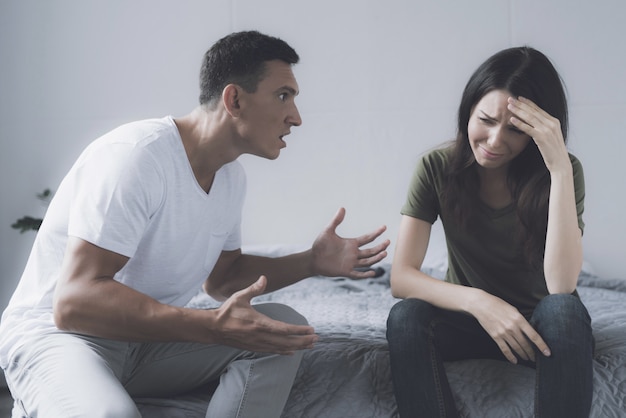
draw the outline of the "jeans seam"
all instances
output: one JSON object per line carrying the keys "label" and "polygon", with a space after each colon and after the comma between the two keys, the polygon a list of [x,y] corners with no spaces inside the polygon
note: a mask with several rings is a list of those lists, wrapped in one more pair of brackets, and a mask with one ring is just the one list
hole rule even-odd
{"label": "jeans seam", "polygon": [[248,389],[249,383],[254,370],[255,362],[254,360],[251,360],[248,373],[248,376],[245,382],[244,386],[241,400],[237,413],[237,417],[241,416],[242,411],[244,410],[246,401],[247,401]]}
{"label": "jeans seam", "polygon": [[437,396],[439,407],[439,413],[440,417],[446,417],[446,407],[444,397],[441,389],[440,376],[438,367],[437,355],[434,343],[434,328],[437,321],[433,319],[429,328],[429,347],[431,348],[430,352],[431,362],[435,383],[435,388]]}
{"label": "jeans seam", "polygon": [[535,418],[541,417],[540,416],[540,410],[539,393],[540,371],[540,367],[539,362],[536,362],[535,371],[535,383],[534,404],[534,410]]}

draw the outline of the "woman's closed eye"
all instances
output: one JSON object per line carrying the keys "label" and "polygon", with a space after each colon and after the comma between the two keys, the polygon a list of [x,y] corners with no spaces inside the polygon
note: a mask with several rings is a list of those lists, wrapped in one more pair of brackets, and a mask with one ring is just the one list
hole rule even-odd
{"label": "woman's closed eye", "polygon": [[520,135],[526,135],[526,133],[514,126],[510,125],[509,128],[510,131],[515,134]]}

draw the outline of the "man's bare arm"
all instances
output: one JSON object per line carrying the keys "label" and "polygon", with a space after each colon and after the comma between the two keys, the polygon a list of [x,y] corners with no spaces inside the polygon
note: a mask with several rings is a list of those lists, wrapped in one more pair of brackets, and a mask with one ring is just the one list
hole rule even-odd
{"label": "man's bare arm", "polygon": [[369,248],[362,248],[375,241],[386,229],[384,225],[371,232],[355,238],[342,238],[335,231],[345,217],[345,210],[341,208],[330,223],[319,235],[309,250],[283,257],[271,258],[242,254],[240,250],[223,252],[204,285],[205,291],[218,300],[223,300],[238,290],[250,285],[261,275],[265,275],[269,281],[266,291],[274,291],[313,275],[338,276],[360,279],[374,276],[375,272],[365,269],[385,258],[387,254],[388,239]]}
{"label": "man's bare arm", "polygon": [[54,318],[58,329],[106,338],[129,341],[191,341],[209,344],[225,344],[253,351],[288,353],[311,346],[317,339],[311,327],[293,325],[273,320],[259,313],[250,306],[250,300],[264,291],[265,279],[261,278],[250,286],[235,294],[217,310],[199,310],[176,307],[163,304],[150,297],[114,280],[115,275],[129,259],[121,255],[101,248],[78,238],[70,237],[62,270],[56,289],[54,301]]}

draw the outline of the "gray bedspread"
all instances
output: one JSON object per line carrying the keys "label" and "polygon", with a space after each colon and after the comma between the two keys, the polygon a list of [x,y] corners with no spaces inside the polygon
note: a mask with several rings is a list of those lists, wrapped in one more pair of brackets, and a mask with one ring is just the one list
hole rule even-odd
{"label": "gray bedspread", "polygon": [[[290,287],[259,298],[255,302],[272,301],[288,304],[307,317],[320,337],[316,347],[306,352],[283,415],[284,418],[321,417],[397,417],[396,409],[391,386],[388,353],[385,335],[385,323],[389,310],[398,300],[391,297],[389,289],[389,265],[383,265],[385,272],[380,278],[355,281],[342,278],[334,279],[315,277],[304,280]],[[594,398],[591,417],[626,417],[626,280],[609,280],[582,273],[580,277],[579,292],[592,317],[596,347],[594,363]],[[461,416],[481,418],[532,417],[535,370],[492,360],[469,360],[445,364]],[[144,417],[203,417],[210,394],[208,389],[173,399],[137,399]],[[198,295],[189,306],[200,308],[217,306],[208,296]],[[436,271],[430,271],[435,275],[441,275]]]}

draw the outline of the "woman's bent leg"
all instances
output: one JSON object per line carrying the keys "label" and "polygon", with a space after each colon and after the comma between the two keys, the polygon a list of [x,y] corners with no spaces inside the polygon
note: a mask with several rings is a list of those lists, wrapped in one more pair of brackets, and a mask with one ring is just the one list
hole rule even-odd
{"label": "woman's bent leg", "polygon": [[585,307],[578,297],[565,294],[548,295],[538,304],[532,316],[531,323],[546,342],[552,353],[549,358],[537,353],[536,357],[537,365],[535,411],[537,417],[548,417],[552,418],[565,417],[572,418],[589,416],[591,407],[593,383],[593,372],[592,365],[594,340],[593,340],[590,317]]}
{"label": "woman's bent leg", "polygon": [[387,324],[387,337],[389,344],[392,377],[395,395],[401,417],[457,417],[458,413],[444,367],[443,361],[453,361],[467,359],[489,358],[503,360],[505,359],[494,340],[490,337],[474,317],[461,313],[440,309],[418,299],[406,299],[395,305],[391,310]]}
{"label": "woman's bent leg", "polygon": [[434,343],[434,336],[432,324],[436,316],[437,309],[426,302],[416,299],[404,299],[392,307],[387,323],[387,338],[389,345],[391,370],[394,392],[400,417],[404,418],[415,417],[454,417],[458,416],[454,400],[449,385],[442,360]]}

